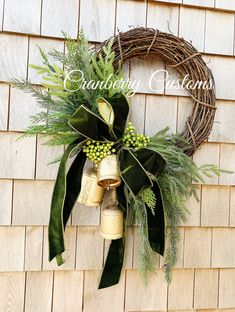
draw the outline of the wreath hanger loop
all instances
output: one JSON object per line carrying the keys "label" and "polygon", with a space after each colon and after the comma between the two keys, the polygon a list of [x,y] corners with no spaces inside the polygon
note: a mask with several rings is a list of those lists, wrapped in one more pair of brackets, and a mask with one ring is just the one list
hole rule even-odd
{"label": "wreath hanger loop", "polygon": [[[191,44],[182,38],[177,37],[172,34],[162,32],[157,29],[147,28],[139,27],[141,28],[135,28],[125,32],[120,32],[112,38],[113,42],[112,48],[115,53],[115,61],[114,63],[117,69],[119,63],[123,64],[137,57],[144,57],[149,56],[161,58],[167,66],[175,69],[182,80],[187,74],[190,80],[197,82],[201,81],[213,86],[210,88],[194,88],[188,89],[188,91],[193,103],[193,110],[186,123],[184,132],[180,136],[191,145],[189,147],[184,146],[186,155],[192,156],[197,149],[203,142],[207,140],[212,129],[216,109],[215,105],[216,99],[215,94],[214,79],[211,71],[202,57],[201,53],[196,50]],[[96,47],[96,54],[101,53],[103,46],[107,45],[110,40],[110,38]]]}

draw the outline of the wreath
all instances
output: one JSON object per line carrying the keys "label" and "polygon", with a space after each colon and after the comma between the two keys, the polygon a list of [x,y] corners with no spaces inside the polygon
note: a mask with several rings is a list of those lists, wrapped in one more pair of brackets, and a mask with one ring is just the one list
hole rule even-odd
{"label": "wreath", "polygon": [[[128,97],[132,92],[128,83],[123,80],[122,65],[136,57],[156,56],[163,59],[167,66],[175,68],[181,78],[187,75],[187,81],[202,81],[213,84],[213,76],[199,52],[189,43],[183,39],[150,28],[136,28],[113,37],[102,43],[94,49],[90,49],[83,33],[75,40],[66,37],[67,54],[52,49],[47,56],[40,48],[43,66],[30,65],[43,78],[39,87],[18,78],[13,81],[14,86],[32,94],[38,101],[41,111],[33,117],[31,126],[26,129],[25,135],[47,135],[49,145],[66,145],[65,154],[52,162],[60,162],[52,198],[49,226],[49,261],[56,258],[58,266],[64,263],[62,255],[65,249],[64,236],[66,225],[76,201],[91,206],[102,206],[100,232],[105,239],[112,239],[99,284],[99,289],[118,284],[123,264],[125,245],[125,235],[127,227],[137,223],[141,238],[141,245],[139,258],[141,274],[146,282],[150,273],[155,271],[153,257],[155,253],[165,256],[164,269],[167,283],[171,281],[171,272],[177,260],[177,245],[179,238],[179,224],[186,220],[188,212],[184,201],[193,194],[196,196],[196,183],[204,183],[204,176],[219,175],[221,171],[214,165],[197,166],[190,157],[210,133],[215,113],[215,88],[193,88],[188,91],[194,104],[192,113],[186,123],[185,131],[181,135],[170,134],[167,128],[150,137],[137,132],[134,125],[128,121],[129,108]],[[83,169],[87,159],[93,164],[88,170]],[[169,239],[169,247],[165,252],[165,239],[167,235]],[[72,158],[71,167],[67,169],[68,158]],[[108,83],[109,87],[101,87]]]}
{"label": "wreath", "polygon": [[[163,60],[167,66],[176,70],[180,78],[187,77],[185,84],[190,83],[203,82],[202,86],[187,88],[193,103],[193,108],[191,116],[187,119],[185,131],[181,135],[187,143],[188,147],[186,151],[187,155],[191,156],[202,143],[207,140],[211,132],[216,109],[215,104],[216,100],[215,93],[215,85],[213,75],[211,71],[207,66],[200,53],[188,42],[181,38],[177,37],[172,34],[164,33],[154,29],[140,27],[123,33],[119,33],[114,39],[112,49],[115,54],[114,65],[116,69],[119,63],[123,64],[137,57],[145,57],[150,56],[157,57]],[[97,54],[102,53],[102,48],[109,43],[109,39],[97,47]]]}

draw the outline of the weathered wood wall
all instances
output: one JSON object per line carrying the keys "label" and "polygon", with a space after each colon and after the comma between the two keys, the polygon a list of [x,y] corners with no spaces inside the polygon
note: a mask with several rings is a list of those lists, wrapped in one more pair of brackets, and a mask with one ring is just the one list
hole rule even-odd
{"label": "weathered wood wall", "polygon": [[[26,77],[37,83],[38,79],[27,64],[40,62],[36,43],[46,50],[50,48],[64,49],[61,29],[76,38],[79,28],[83,27],[90,41],[99,42],[114,34],[117,29],[126,30],[131,26],[149,26],[172,32],[191,41],[203,54],[214,74],[217,88],[217,111],[213,131],[208,142],[194,155],[196,163],[214,163],[223,168],[235,170],[235,67],[234,34],[235,0],[166,0],[149,2],[130,0],[79,0],[12,0],[0,0],[0,138],[0,312],[79,312],[164,311],[168,310],[201,311],[235,311],[235,174],[209,179],[199,189],[200,203],[189,200],[188,207],[191,211],[191,216],[181,229],[182,238],[179,248],[179,259],[174,272],[174,278],[170,287],[165,284],[162,269],[163,260],[156,256],[157,275],[152,277],[148,288],[144,288],[138,273],[138,232],[129,231],[125,271],[118,286],[98,291],[97,286],[107,247],[98,232],[99,212],[93,208],[76,205],[66,233],[66,264],[60,268],[48,263],[47,227],[51,194],[57,169],[56,165],[47,166],[48,161],[61,153],[61,148],[46,148],[39,136],[16,141],[20,134],[29,123],[29,118],[37,109],[32,98],[12,88],[8,82],[11,77]],[[137,124],[139,130],[151,134],[156,130],[169,125],[172,131],[181,131],[191,108],[189,100],[184,92],[171,89],[164,90],[157,95],[152,94],[144,83],[133,101],[132,118]],[[154,68],[164,68],[162,61],[148,59],[148,61],[133,61],[129,69],[129,74],[132,79],[141,77],[145,82]]]}

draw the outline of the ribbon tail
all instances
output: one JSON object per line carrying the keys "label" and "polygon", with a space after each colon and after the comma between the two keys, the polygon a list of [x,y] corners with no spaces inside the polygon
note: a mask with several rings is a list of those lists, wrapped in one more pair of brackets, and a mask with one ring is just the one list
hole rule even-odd
{"label": "ribbon tail", "polygon": [[86,159],[86,157],[85,153],[80,152],[76,157],[71,166],[67,174],[66,196],[65,197],[63,213],[63,220],[64,230],[65,228],[68,220],[71,214],[73,207],[80,192],[81,188],[81,183],[83,170]]}
{"label": "ribbon tail", "polygon": [[[75,181],[74,177],[75,173],[71,174],[72,169],[75,168],[80,172],[84,165],[83,159],[81,160],[82,153],[78,154],[75,159],[73,164],[68,173],[67,177],[66,179],[66,174],[67,162],[74,149],[81,142],[75,141],[69,145],[65,151],[63,156],[61,160],[56,180],[52,197],[50,217],[48,233],[49,247],[49,261],[52,261],[56,256],[57,264],[60,265],[63,263],[63,259],[61,255],[65,250],[64,243],[64,233],[65,225],[71,212],[74,203],[76,199],[74,193],[80,192],[80,188],[79,183],[75,192]],[[68,194],[68,190],[73,192],[72,196]]]}
{"label": "ribbon tail", "polygon": [[154,181],[152,189],[155,194],[156,198],[155,216],[148,208],[147,211],[148,233],[149,241],[152,250],[163,256],[164,255],[165,245],[165,228],[164,209],[164,205],[163,201],[160,187],[158,183],[159,182]]}
{"label": "ribbon tail", "polygon": [[149,172],[155,175],[158,172],[162,171],[165,165],[165,161],[157,154],[153,151],[145,149],[138,150],[137,156],[133,153],[128,150],[122,150],[119,154],[119,158],[121,173],[122,178],[125,184],[132,192],[136,197],[143,188],[143,186],[147,187],[151,187],[157,199],[156,203],[155,212],[154,216],[150,209],[147,209],[147,214],[148,232],[149,242],[152,250],[162,255],[164,254],[165,246],[165,228],[164,211],[164,207],[161,190],[157,181],[150,180],[148,173]]}
{"label": "ribbon tail", "polygon": [[119,238],[121,239],[112,240],[109,249],[104,268],[102,274],[99,286],[98,288],[101,289],[112,286],[118,284],[120,277],[122,269],[124,257],[125,242],[124,238]]}

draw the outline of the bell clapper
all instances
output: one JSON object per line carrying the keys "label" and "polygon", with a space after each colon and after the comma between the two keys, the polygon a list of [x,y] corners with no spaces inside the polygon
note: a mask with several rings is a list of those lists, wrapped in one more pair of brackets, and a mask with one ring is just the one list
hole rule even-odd
{"label": "bell clapper", "polygon": [[118,187],[121,183],[120,172],[119,165],[117,157],[117,155],[113,154],[112,154],[105,157],[98,163],[97,174],[98,184],[103,187],[107,189]]}

